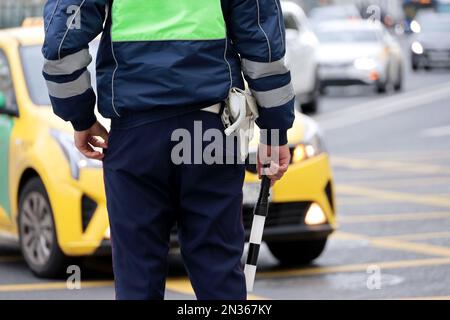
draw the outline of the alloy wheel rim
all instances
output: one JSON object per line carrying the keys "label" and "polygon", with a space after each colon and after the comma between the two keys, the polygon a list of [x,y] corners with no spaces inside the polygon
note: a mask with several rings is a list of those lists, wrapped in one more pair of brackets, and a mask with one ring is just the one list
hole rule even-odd
{"label": "alloy wheel rim", "polygon": [[43,195],[37,192],[32,192],[24,199],[21,211],[21,225],[22,247],[28,260],[34,264],[40,266],[45,265],[49,259],[54,239],[53,232],[53,226],[50,208],[48,202]]}

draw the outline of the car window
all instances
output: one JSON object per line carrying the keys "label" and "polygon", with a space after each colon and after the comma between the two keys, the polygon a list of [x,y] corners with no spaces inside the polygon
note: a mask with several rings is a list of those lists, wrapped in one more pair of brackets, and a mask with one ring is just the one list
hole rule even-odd
{"label": "car window", "polygon": [[435,17],[434,19],[427,19],[419,20],[419,24],[421,25],[422,31],[422,32],[427,33],[450,33],[450,19],[440,19]]}
{"label": "car window", "polygon": [[0,50],[0,91],[5,95],[6,99],[6,108],[13,112],[17,112],[17,107],[16,100],[9,63],[7,58],[3,51]]}
{"label": "car window", "polygon": [[287,29],[291,29],[299,31],[299,26],[295,18],[292,14],[285,14],[284,17],[285,28]]}
{"label": "car window", "polygon": [[[35,105],[44,106],[50,106],[50,100],[45,81],[42,75],[42,71],[44,60],[41,50],[41,46],[37,45],[30,46],[25,46],[21,47],[21,57],[27,85],[31,100],[32,100]],[[93,58],[93,60],[88,68],[91,74],[91,82],[95,91],[96,88],[95,73],[96,55],[98,48],[99,41],[93,41],[90,45],[89,50]]]}
{"label": "car window", "polygon": [[327,6],[323,7],[318,7],[311,10],[309,16],[312,20],[324,22],[334,20],[344,20],[354,18],[360,18],[361,16],[359,12],[356,7],[352,6]]}
{"label": "car window", "polygon": [[319,40],[324,43],[333,43],[331,42],[340,43],[348,43],[371,42],[379,42],[379,36],[376,31],[370,30],[335,30],[335,31],[327,29],[328,30],[319,30],[317,33]]}

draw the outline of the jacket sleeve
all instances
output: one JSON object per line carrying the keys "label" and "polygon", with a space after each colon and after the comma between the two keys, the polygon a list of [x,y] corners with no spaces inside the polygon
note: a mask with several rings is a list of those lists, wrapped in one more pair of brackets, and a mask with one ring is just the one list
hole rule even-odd
{"label": "jacket sleeve", "polygon": [[291,75],[284,62],[285,48],[285,29],[279,0],[229,0],[229,15],[227,19],[228,34],[241,57],[242,71],[252,93],[257,101],[260,115],[257,121],[258,126],[262,129],[261,133],[262,143],[277,144],[271,137],[276,137],[273,132],[279,132],[279,145],[287,144],[287,130],[292,127],[294,119],[294,94],[291,82]]}
{"label": "jacket sleeve", "polygon": [[87,67],[93,59],[89,53],[89,43],[102,32],[104,20],[106,15],[106,0],[48,0],[44,8],[44,17],[45,39],[42,51],[44,58],[43,74],[46,81],[53,109],[56,115],[67,121],[71,122],[75,130],[80,131],[88,129],[95,123],[96,119],[94,112],[96,101],[96,97],[91,84],[91,77]]}

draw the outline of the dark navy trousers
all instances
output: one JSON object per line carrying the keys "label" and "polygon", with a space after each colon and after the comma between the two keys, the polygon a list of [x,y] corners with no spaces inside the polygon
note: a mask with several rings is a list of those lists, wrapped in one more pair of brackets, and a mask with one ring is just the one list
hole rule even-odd
{"label": "dark navy trousers", "polygon": [[173,227],[177,226],[182,257],[196,295],[198,299],[246,299],[245,281],[241,261],[245,239],[242,218],[242,189],[245,167],[238,164],[174,164],[171,158],[172,149],[178,142],[171,141],[172,132],[177,129],[185,129],[194,135],[194,122],[201,121],[203,131],[212,128],[224,131],[219,115],[203,111],[196,111],[185,115],[141,125],[130,129],[112,129],[104,161],[104,176],[111,235],[114,274],[117,299],[164,299],[170,233]]}

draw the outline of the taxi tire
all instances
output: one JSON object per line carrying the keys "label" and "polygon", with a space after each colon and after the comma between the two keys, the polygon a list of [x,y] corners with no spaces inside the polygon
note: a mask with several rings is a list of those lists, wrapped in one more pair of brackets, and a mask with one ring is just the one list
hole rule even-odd
{"label": "taxi tire", "polygon": [[304,114],[316,114],[318,111],[318,106],[319,102],[318,101],[318,97],[315,97],[313,100],[307,103],[301,105],[301,109]]}
{"label": "taxi tire", "polygon": [[[22,254],[28,266],[32,272],[34,274],[38,277],[45,278],[58,278],[64,274],[65,268],[69,263],[68,259],[61,250],[58,244],[54,221],[52,208],[44,185],[40,178],[34,177],[29,180],[25,185],[20,194],[19,201],[19,214],[18,218],[19,240]],[[51,247],[50,256],[45,264],[41,265],[38,265],[34,263],[28,258],[22,241],[21,226],[22,207],[27,195],[32,192],[36,192],[41,194],[47,202],[51,216],[53,237],[54,240]]]}
{"label": "taxi tire", "polygon": [[285,242],[268,242],[267,244],[271,252],[279,261],[283,265],[292,266],[305,265],[310,263],[321,255],[325,248],[327,242],[327,238],[323,239],[304,240]]}

